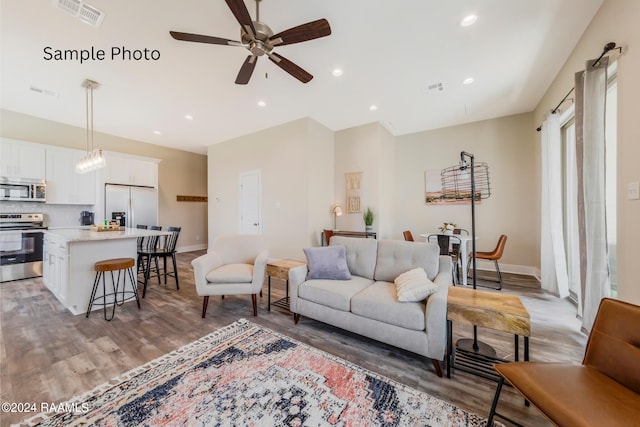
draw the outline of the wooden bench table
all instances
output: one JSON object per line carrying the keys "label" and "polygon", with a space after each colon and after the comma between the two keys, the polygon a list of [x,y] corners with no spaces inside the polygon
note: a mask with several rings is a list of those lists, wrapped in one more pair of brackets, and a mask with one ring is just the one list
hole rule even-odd
{"label": "wooden bench table", "polygon": [[271,305],[271,278],[274,277],[285,281],[286,291],[286,297],[276,301],[272,304],[288,310],[290,308],[289,300],[288,277],[288,273],[290,269],[307,264],[303,262],[289,259],[282,259],[272,262],[268,262],[266,268],[266,274],[268,278],[268,311],[270,311]]}
{"label": "wooden bench table", "polygon": [[493,364],[507,361],[477,350],[461,348],[458,344],[455,353],[453,346],[453,322],[463,323],[488,328],[513,334],[515,347],[514,360],[519,361],[519,336],[524,336],[524,360],[529,361],[530,315],[518,296],[460,287],[450,287],[448,292],[447,309],[447,377],[450,378],[451,368],[457,369],[476,374],[489,379],[498,381],[499,377],[492,368]]}

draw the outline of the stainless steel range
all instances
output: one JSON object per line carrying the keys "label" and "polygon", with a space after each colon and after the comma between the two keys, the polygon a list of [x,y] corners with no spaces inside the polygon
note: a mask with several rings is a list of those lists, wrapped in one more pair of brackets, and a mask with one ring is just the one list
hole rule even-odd
{"label": "stainless steel range", "polygon": [[45,227],[42,213],[0,213],[0,282],[9,281],[42,276],[43,254],[43,231]]}

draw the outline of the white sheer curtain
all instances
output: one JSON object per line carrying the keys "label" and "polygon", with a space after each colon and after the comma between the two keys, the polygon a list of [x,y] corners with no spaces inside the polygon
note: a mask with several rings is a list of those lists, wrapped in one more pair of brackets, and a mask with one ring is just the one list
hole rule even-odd
{"label": "white sheer curtain", "polygon": [[569,296],[568,280],[563,227],[562,174],[562,151],[560,122],[558,115],[550,112],[542,126],[541,146],[542,164],[541,207],[541,287],[549,292],[562,298]]}
{"label": "white sheer curtain", "polygon": [[593,66],[594,61],[588,61],[584,72],[580,72],[575,74],[576,108],[576,145],[578,173],[579,210],[581,259],[583,321],[582,326],[586,331],[590,331],[601,299],[608,296],[610,288],[606,225],[605,168],[606,159],[605,144],[605,108],[607,85],[607,74],[608,58],[603,57],[597,66]]}

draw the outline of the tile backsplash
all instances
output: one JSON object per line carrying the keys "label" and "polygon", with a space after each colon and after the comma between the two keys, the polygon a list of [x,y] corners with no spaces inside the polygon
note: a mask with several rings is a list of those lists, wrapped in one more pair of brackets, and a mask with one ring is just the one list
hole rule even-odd
{"label": "tile backsplash", "polygon": [[73,227],[80,226],[80,213],[85,210],[92,211],[93,205],[54,205],[42,203],[30,202],[18,202],[2,201],[0,204],[0,212],[5,213],[44,213],[44,225],[48,227]]}

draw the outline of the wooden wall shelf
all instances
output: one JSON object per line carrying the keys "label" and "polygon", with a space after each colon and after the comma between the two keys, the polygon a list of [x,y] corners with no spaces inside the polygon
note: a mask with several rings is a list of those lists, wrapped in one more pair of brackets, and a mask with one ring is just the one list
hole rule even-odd
{"label": "wooden wall shelf", "polygon": [[208,197],[206,196],[195,196],[177,195],[177,201],[180,202],[208,202]]}

